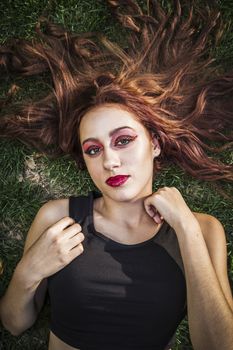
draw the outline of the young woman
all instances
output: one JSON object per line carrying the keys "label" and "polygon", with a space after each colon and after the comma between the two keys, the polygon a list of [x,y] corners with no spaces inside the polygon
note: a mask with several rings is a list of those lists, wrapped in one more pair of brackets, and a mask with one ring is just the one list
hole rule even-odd
{"label": "young woman", "polygon": [[[90,191],[87,196],[79,196],[49,201],[40,208],[28,232],[23,255],[15,270],[7,290],[0,303],[0,314],[3,325],[14,335],[20,334],[34,323],[43,304],[45,295],[48,290],[51,304],[49,350],[88,349],[135,349],[171,349],[178,324],[187,313],[191,339],[194,349],[230,350],[233,343],[233,301],[227,273],[225,232],[222,225],[214,216],[191,211],[177,187],[162,187],[153,192],[152,187],[155,176],[165,165],[174,162],[197,178],[213,181],[233,179],[232,167],[206,155],[206,151],[217,152],[231,146],[232,134],[222,132],[232,127],[232,109],[233,74],[222,74],[211,66],[212,60],[207,54],[208,34],[212,30],[212,40],[217,39],[222,30],[219,14],[215,7],[190,7],[188,12],[176,1],[173,15],[167,13],[154,1],[147,1],[148,11],[145,15],[135,1],[107,1],[122,24],[132,30],[128,47],[123,49],[96,33],[75,35],[64,31],[59,27],[43,20],[47,27],[46,35],[37,26],[42,42],[22,42],[1,48],[1,63],[6,68],[28,76],[50,71],[53,79],[53,91],[43,99],[25,105],[12,115],[3,116],[0,120],[1,137],[14,137],[53,157],[63,154],[71,155],[81,169],[87,169],[98,191]],[[207,145],[206,140],[215,140],[223,144],[217,148]],[[204,29],[193,31],[201,22]],[[121,14],[121,2],[127,14]]]}

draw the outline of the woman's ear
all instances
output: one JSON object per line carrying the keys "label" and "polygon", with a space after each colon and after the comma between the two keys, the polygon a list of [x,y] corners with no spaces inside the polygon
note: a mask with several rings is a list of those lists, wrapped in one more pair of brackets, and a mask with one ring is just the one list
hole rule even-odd
{"label": "woman's ear", "polygon": [[152,139],[153,153],[153,158],[157,157],[159,156],[161,152],[161,148],[158,140],[158,136],[157,135],[153,133],[152,135]]}

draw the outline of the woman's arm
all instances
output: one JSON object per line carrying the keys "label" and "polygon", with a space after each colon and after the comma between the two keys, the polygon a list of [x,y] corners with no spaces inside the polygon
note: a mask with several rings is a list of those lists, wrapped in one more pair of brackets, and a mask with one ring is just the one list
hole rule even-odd
{"label": "woman's arm", "polygon": [[[204,350],[208,349],[215,350],[228,350],[232,349],[233,341],[233,306],[232,297],[226,271],[226,260],[224,256],[226,256],[225,234],[223,229],[218,220],[213,217],[210,216],[209,223],[202,226],[208,231],[204,231],[198,223],[189,222],[184,219],[182,224],[178,225],[175,230],[178,238],[185,271],[187,290],[188,320],[191,340],[195,350]],[[204,240],[208,235],[208,241]]]}
{"label": "woman's arm", "polygon": [[39,286],[40,282],[30,275],[20,261],[14,272],[11,280],[5,295],[1,298],[0,303],[0,311],[1,321],[4,327],[14,335],[16,336],[31,326],[35,321],[37,317],[39,310],[36,310],[34,300],[34,296],[38,286]]}
{"label": "woman's arm", "polygon": [[[31,326],[35,321],[39,312],[42,307],[46,293],[46,279],[44,279],[45,282],[41,283],[39,279],[36,280],[31,274],[30,266],[25,266],[23,262],[23,258],[27,251],[46,229],[55,222],[54,220],[58,220],[55,209],[54,201],[49,201],[40,208],[28,232],[25,243],[23,256],[16,268],[14,272],[5,295],[0,300],[0,318],[4,327],[14,335],[18,335],[23,331]],[[36,303],[34,303],[34,297],[36,297]]]}
{"label": "woman's arm", "polygon": [[227,274],[227,258],[225,233],[221,224],[217,219],[210,215],[197,213],[192,213],[183,198],[180,192],[174,187],[165,187],[159,189],[154,193],[145,199],[144,204],[147,213],[158,223],[164,218],[175,231],[177,236],[184,266],[187,289],[187,305],[190,336],[195,350],[231,350],[233,343],[233,306],[232,295]]}
{"label": "woman's arm", "polygon": [[47,277],[58,271],[74,259],[74,258],[82,253],[83,249],[81,242],[84,238],[80,225],[74,224],[74,220],[68,217],[61,218],[61,212],[54,205],[54,201],[50,201],[43,206],[38,212],[28,234],[26,242],[23,256],[16,268],[7,290],[5,294],[0,301],[0,317],[3,325],[14,335],[18,335],[28,328],[34,323],[43,304],[46,291],[46,277]]}

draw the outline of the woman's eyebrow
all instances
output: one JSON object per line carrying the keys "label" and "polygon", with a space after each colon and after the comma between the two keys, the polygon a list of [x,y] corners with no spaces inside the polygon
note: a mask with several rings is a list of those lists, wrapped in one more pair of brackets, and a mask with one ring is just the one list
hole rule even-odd
{"label": "woman's eyebrow", "polygon": [[[133,128],[128,126],[124,126],[116,128],[109,132],[109,137],[113,136],[116,132],[122,129],[123,129],[127,128],[132,130],[135,131],[137,131]],[[85,139],[82,143],[83,146],[84,144],[85,143],[89,141],[96,141],[99,139],[95,138],[89,138]]]}

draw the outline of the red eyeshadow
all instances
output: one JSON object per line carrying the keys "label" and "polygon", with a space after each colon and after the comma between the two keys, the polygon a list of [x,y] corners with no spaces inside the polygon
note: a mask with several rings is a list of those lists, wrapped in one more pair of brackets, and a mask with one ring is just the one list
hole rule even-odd
{"label": "red eyeshadow", "polygon": [[[129,128],[125,128],[115,132],[116,133],[112,136],[112,140],[111,143],[114,143],[117,138],[117,137],[124,136],[137,136],[135,132]],[[93,140],[89,140],[84,143],[83,148],[84,152],[87,151],[90,146],[95,147],[103,147],[103,145],[97,140],[93,138]]]}
{"label": "red eyeshadow", "polygon": [[83,146],[84,153],[86,151],[87,151],[90,146],[94,147],[99,146],[97,147],[102,147],[102,144],[95,141],[87,141]]}
{"label": "red eyeshadow", "polygon": [[130,130],[122,130],[118,132],[113,136],[112,140],[113,142],[114,143],[117,138],[121,136],[129,136],[133,137],[136,136],[136,133]]}

